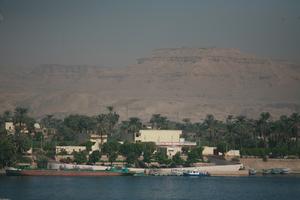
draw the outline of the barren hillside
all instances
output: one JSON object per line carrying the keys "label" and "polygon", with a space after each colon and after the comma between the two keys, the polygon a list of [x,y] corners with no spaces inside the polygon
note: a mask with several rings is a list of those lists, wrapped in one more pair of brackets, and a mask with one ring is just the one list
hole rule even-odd
{"label": "barren hillside", "polygon": [[289,114],[293,112],[300,112],[300,65],[287,62],[261,58],[243,53],[235,49],[225,49],[211,48],[207,49],[195,48],[177,48],[173,49],[160,49],[153,51],[151,56],[139,59],[136,65],[120,68],[106,68],[94,66],[77,66],[47,65],[31,68],[18,68],[0,67],[0,105],[1,111],[12,109],[17,105],[25,105],[30,107],[35,116],[42,116],[51,113],[62,115],[70,113],[80,113],[93,115],[103,111],[107,105],[113,105],[120,114],[122,118],[134,116],[147,120],[155,113],[160,113],[172,119],[177,120],[188,117],[194,120],[200,120],[210,113],[221,119],[230,114],[236,115],[241,114],[256,117],[261,111],[270,111],[275,117],[284,114]]}

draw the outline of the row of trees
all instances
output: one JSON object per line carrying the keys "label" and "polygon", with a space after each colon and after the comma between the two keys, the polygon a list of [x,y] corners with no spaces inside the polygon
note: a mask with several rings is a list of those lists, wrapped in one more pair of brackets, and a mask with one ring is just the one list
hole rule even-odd
{"label": "row of trees", "polygon": [[103,145],[101,152],[97,151],[92,152],[87,159],[87,152],[74,152],[74,162],[79,163],[77,164],[88,163],[93,164],[100,161],[101,155],[106,155],[108,158],[108,160],[111,164],[116,161],[120,154],[126,158],[125,162],[130,166],[143,167],[147,167],[152,162],[157,162],[162,165],[171,166],[185,165],[188,166],[199,161],[202,157],[202,147],[195,148],[186,150],[187,158],[186,160],[183,160],[179,152],[171,158],[167,157],[166,149],[156,147],[155,143],[151,142],[135,143],[126,142],[122,144],[114,140],[111,140]]}
{"label": "row of trees", "polygon": [[[132,141],[134,133],[145,127],[140,118],[134,117],[128,119],[120,122],[118,113],[114,111],[113,107],[107,107],[107,111],[96,116],[76,115],[70,115],[62,119],[55,118],[53,115],[48,115],[39,121],[42,127],[46,128],[48,139],[44,139],[44,133],[39,132],[35,132],[34,125],[36,120],[28,115],[28,108],[17,107],[13,112],[5,111],[0,117],[0,134],[1,138],[0,153],[1,160],[8,157],[19,159],[21,153],[27,150],[31,147],[44,151],[46,156],[50,157],[54,155],[56,145],[81,145],[86,141],[90,133],[96,133],[100,135],[108,135],[110,140]],[[274,121],[269,113],[265,112],[260,114],[259,119],[251,119],[244,116],[228,116],[225,121],[218,120],[212,115],[207,115],[204,120],[197,122],[192,122],[187,117],[180,122],[171,121],[166,117],[159,114],[154,114],[149,121],[153,128],[158,129],[172,129],[183,130],[183,135],[187,140],[196,141],[201,145],[217,146],[220,152],[224,152],[230,149],[241,149],[243,154],[253,155],[262,149],[268,154],[280,151],[284,152],[282,156],[292,154],[296,154],[300,155],[299,136],[300,122],[300,114],[294,113],[289,116],[284,115]],[[8,136],[5,130],[5,122],[12,121],[16,126],[16,134],[12,136]],[[26,134],[21,131],[25,127],[32,134]],[[1,163],[2,165],[12,162],[7,160]],[[12,146],[14,149],[9,152],[4,149],[11,149]],[[16,156],[7,156],[13,154]]]}

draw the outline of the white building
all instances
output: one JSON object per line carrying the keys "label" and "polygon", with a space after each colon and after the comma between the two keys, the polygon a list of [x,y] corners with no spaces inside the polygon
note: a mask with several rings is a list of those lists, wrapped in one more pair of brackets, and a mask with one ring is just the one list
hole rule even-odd
{"label": "white building", "polygon": [[134,137],[134,141],[137,142],[154,142],[158,147],[162,147],[167,149],[167,155],[170,157],[174,156],[177,152],[181,152],[182,151],[182,147],[186,146],[191,147],[196,146],[196,142],[191,142],[185,141],[185,139],[179,137],[183,134],[181,130],[140,130],[138,134],[137,132]]}
{"label": "white building", "polygon": [[68,154],[73,154],[71,153],[76,152],[85,151],[86,150],[86,146],[56,146],[56,154],[62,153],[64,152]]}
{"label": "white building", "polygon": [[105,143],[107,142],[107,135],[104,135],[100,136],[102,135],[91,134],[90,139],[90,141],[94,143],[92,147],[91,148],[91,152],[99,150],[100,151],[101,146]]}
{"label": "white building", "polygon": [[8,134],[14,134],[15,132],[15,127],[13,123],[14,122],[5,122],[5,130],[6,130]]}

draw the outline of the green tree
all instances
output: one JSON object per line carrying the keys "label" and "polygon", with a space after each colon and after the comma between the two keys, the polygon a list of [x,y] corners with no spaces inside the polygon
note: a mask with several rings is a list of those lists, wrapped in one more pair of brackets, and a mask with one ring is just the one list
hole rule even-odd
{"label": "green tree", "polygon": [[127,158],[126,159],[127,164],[137,164],[138,160],[138,159],[141,155],[143,151],[143,147],[144,147],[142,143],[133,143],[125,142],[120,148],[120,153]]}
{"label": "green tree", "polygon": [[84,143],[84,146],[86,146],[86,149],[88,152],[92,150],[92,146],[94,145],[94,142],[88,141]]}
{"label": "green tree", "polygon": [[264,142],[264,147],[267,148],[268,148],[268,137],[270,133],[270,120],[271,116],[270,113],[266,112],[264,112],[260,114],[260,117],[258,121],[257,122],[257,127],[259,131],[261,139],[262,137]]}
{"label": "green tree", "polygon": [[10,166],[14,163],[16,159],[17,151],[16,146],[15,146],[13,138],[9,136],[2,135],[1,137],[0,135],[0,168],[2,168],[6,166]]}
{"label": "green tree", "polygon": [[142,123],[140,119],[136,117],[131,117],[130,119],[129,117],[128,131],[131,133],[135,133],[139,131],[142,127]]}
{"label": "green tree", "polygon": [[113,135],[114,129],[116,125],[117,124],[119,119],[119,115],[115,112],[113,107],[111,106],[109,106],[107,107],[108,113],[104,113],[100,114],[96,117],[97,125],[97,129],[98,133],[102,136],[101,137],[104,135],[107,135],[111,137]]}
{"label": "green tree", "polygon": [[32,145],[32,141],[31,140],[27,134],[20,133],[16,133],[14,137],[16,148],[18,154],[22,154],[29,150],[30,149]]}
{"label": "green tree", "polygon": [[180,165],[184,164],[184,160],[180,157],[180,153],[178,151],[172,158],[173,163],[176,165]]}
{"label": "green tree", "polygon": [[23,107],[16,107],[15,109],[14,116],[14,120],[15,124],[18,124],[20,128],[21,128],[23,124],[24,124],[27,117],[28,111],[28,109]]}
{"label": "green tree", "polygon": [[108,141],[108,142],[103,144],[102,148],[102,152],[106,154],[108,158],[110,163],[111,163],[112,166],[112,164],[116,159],[118,155],[120,147],[120,145],[117,141],[111,140],[113,141]]}
{"label": "green tree", "polygon": [[295,137],[296,141],[295,139],[296,143],[296,147],[298,147],[299,136],[300,122],[300,115],[298,113],[294,113],[290,116],[291,126],[293,137]]}
{"label": "green tree", "polygon": [[165,148],[162,148],[158,149],[158,150],[155,155],[156,161],[160,164],[165,164],[167,165],[171,163],[171,161],[172,160],[168,159],[167,153],[166,155],[166,150]]}
{"label": "green tree", "polygon": [[200,158],[201,160],[202,158],[202,154],[203,148],[201,147],[198,147],[194,148],[188,152],[188,156],[187,161],[188,164],[192,164],[198,162]]}
{"label": "green tree", "polygon": [[48,165],[48,158],[46,156],[40,155],[42,156],[38,156],[36,163],[37,161],[37,167],[42,169],[46,169]]}
{"label": "green tree", "polygon": [[87,155],[85,151],[82,151],[78,152],[73,152],[74,158],[74,162],[76,162],[78,164],[82,164],[87,162]]}
{"label": "green tree", "polygon": [[226,128],[227,134],[228,132],[227,138],[232,149],[235,149],[236,147],[235,142],[234,127],[234,119],[232,115],[228,115],[226,121]]}
{"label": "green tree", "polygon": [[146,143],[142,143],[143,147],[143,161],[146,163],[150,163],[151,161],[152,156],[156,148],[156,146],[154,142],[144,142]]}
{"label": "green tree", "polygon": [[90,131],[95,129],[96,123],[94,119],[94,118],[83,115],[68,115],[64,120],[64,125],[73,130],[73,132],[81,133],[86,134]]}
{"label": "green tree", "polygon": [[89,163],[93,163],[94,164],[100,160],[101,155],[100,151],[96,150],[98,151],[93,151],[89,156]]}
{"label": "green tree", "polygon": [[215,120],[214,116],[210,114],[208,115],[207,115],[204,121],[204,124],[209,134],[209,144],[211,145],[215,145],[215,140],[217,125],[217,120]]}
{"label": "green tree", "polygon": [[166,129],[167,127],[168,122],[167,117],[162,116],[159,114],[153,114],[150,120],[150,124],[151,123],[153,128],[156,129]]}

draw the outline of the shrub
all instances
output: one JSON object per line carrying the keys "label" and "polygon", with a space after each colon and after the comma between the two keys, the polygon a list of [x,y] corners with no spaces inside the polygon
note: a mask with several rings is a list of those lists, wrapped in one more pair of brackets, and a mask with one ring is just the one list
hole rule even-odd
{"label": "shrub", "polygon": [[44,169],[47,168],[48,162],[48,158],[44,156],[39,156],[36,161],[37,163],[37,167],[40,168]]}

